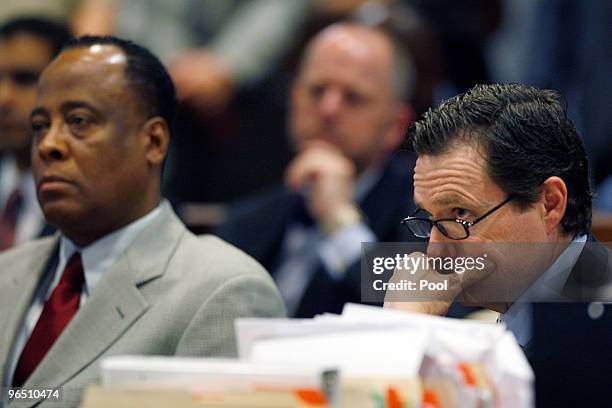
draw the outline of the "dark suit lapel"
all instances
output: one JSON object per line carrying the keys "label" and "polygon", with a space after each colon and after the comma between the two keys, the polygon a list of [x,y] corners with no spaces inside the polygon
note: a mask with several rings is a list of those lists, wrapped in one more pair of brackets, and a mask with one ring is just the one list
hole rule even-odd
{"label": "dark suit lapel", "polygon": [[45,224],[40,232],[38,236],[40,237],[44,237],[52,235],[56,232],[56,228],[52,226],[49,224],[45,223]]}
{"label": "dark suit lapel", "polygon": [[383,171],[380,179],[360,203],[360,207],[367,219],[369,226],[379,240],[384,241],[390,239],[395,239],[395,233],[400,226],[400,221],[412,211],[414,206],[412,197],[414,156],[407,156],[397,153],[389,162]]}
{"label": "dark suit lapel", "polygon": [[151,306],[140,292],[139,287],[164,274],[168,263],[178,244],[181,236],[186,230],[166,203],[159,217],[145,229],[122,257],[102,278],[83,307],[66,328],[24,386],[29,387],[46,385],[56,387],[64,384],[99,357],[131,327],[146,311]]}
{"label": "dark suit lapel", "polygon": [[[413,209],[412,188],[412,177],[414,165],[414,155],[406,156],[398,153],[388,161],[378,180],[362,200],[358,204],[366,219],[368,225],[379,241],[395,241],[400,240],[399,233],[403,228],[400,224],[401,219],[409,214]],[[337,281],[330,276],[320,261],[317,269],[306,289],[301,302],[296,312],[296,317],[310,317],[324,310],[329,312],[340,313],[344,304],[348,302],[359,302],[361,295],[361,271],[359,261],[349,267],[342,281]],[[406,237],[410,234],[406,230]]]}
{"label": "dark suit lapel", "polygon": [[589,234],[585,245],[564,286],[563,291],[564,296],[575,301],[593,301],[598,300],[609,301],[610,291],[606,291],[612,284],[612,252]]}
{"label": "dark suit lapel", "polygon": [[274,271],[282,247],[284,238],[288,228],[291,224],[290,219],[295,215],[295,211],[299,204],[300,197],[283,191],[277,195],[276,199],[267,206],[265,210],[266,214],[262,219],[267,219],[268,230],[262,224],[256,228],[260,231],[260,243],[255,245],[255,248],[262,260],[262,263],[267,270]]}
{"label": "dark suit lapel", "polygon": [[534,353],[534,349],[533,338],[532,338],[523,346],[521,346],[521,348],[525,355],[530,362]]}
{"label": "dark suit lapel", "polygon": [[261,193],[256,199],[248,199],[243,202],[236,203],[233,207],[229,218],[231,221],[214,231],[215,234],[242,249],[257,260],[269,271],[273,271],[277,260],[277,256],[280,251],[284,236],[298,202],[298,197],[285,191],[284,186],[278,185]]}

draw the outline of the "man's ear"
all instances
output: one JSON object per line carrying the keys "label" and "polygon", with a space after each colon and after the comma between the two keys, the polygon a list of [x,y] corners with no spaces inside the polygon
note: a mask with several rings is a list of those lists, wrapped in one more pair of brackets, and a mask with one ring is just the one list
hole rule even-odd
{"label": "man's ear", "polygon": [[148,162],[153,165],[161,165],[165,158],[168,150],[170,138],[170,134],[167,122],[162,118],[157,116],[150,119],[143,125],[142,130],[145,140],[146,157]]}
{"label": "man's ear", "polygon": [[547,233],[549,234],[559,227],[566,210],[568,194],[567,187],[564,181],[556,175],[545,180],[542,185],[541,193],[543,208],[543,219]]}
{"label": "man's ear", "polygon": [[399,147],[405,141],[406,135],[409,125],[413,122],[415,115],[414,111],[411,105],[406,103],[402,103],[397,106],[396,111],[391,118],[392,123],[385,136],[384,142],[388,151],[393,151]]}

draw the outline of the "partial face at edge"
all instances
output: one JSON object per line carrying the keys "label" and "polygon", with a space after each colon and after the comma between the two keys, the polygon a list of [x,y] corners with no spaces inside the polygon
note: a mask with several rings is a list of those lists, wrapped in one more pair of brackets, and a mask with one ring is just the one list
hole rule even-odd
{"label": "partial face at edge", "polygon": [[15,151],[28,148],[31,139],[29,117],[36,100],[36,86],[39,76],[52,58],[52,47],[44,38],[28,33],[17,33],[9,37],[0,40],[0,150]]}

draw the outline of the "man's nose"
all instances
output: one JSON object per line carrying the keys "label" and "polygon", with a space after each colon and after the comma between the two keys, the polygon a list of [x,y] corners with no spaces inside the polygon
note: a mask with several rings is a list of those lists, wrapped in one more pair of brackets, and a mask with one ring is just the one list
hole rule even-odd
{"label": "man's nose", "polygon": [[323,117],[328,118],[332,118],[336,116],[340,110],[343,100],[343,96],[341,91],[333,88],[325,91],[320,101],[319,106],[319,110]]}
{"label": "man's nose", "polygon": [[427,249],[427,255],[430,257],[442,257],[446,252],[445,244],[448,244],[449,240],[445,235],[441,233],[439,229],[434,225],[431,230],[430,235],[429,241]]}
{"label": "man's nose", "polygon": [[62,125],[57,125],[55,126],[51,126],[45,135],[41,136],[38,141],[34,144],[35,148],[34,154],[38,154],[44,161],[64,160],[68,155],[69,150],[62,134]]}

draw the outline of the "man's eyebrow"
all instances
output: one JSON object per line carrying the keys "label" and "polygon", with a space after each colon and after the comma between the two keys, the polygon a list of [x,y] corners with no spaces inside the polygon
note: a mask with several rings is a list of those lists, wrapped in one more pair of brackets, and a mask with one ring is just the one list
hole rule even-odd
{"label": "man's eyebrow", "polygon": [[[433,204],[441,207],[454,205],[453,206],[465,205],[465,201],[459,196],[455,194],[451,194],[437,198],[433,200]],[[417,208],[424,209],[423,205],[416,200],[414,200],[414,203]]]}
{"label": "man's eyebrow", "polygon": [[[83,101],[69,101],[62,103],[60,110],[64,112],[74,109],[82,108],[90,110],[94,112],[98,112],[97,108],[91,104]],[[30,117],[31,118],[37,115],[43,115],[48,114],[48,110],[43,107],[35,107],[32,111]]]}
{"label": "man's eyebrow", "polygon": [[464,204],[464,200],[462,200],[460,196],[453,194],[451,195],[444,196],[434,199],[433,201],[436,205],[440,206],[444,206],[457,205]]}
{"label": "man's eyebrow", "polygon": [[66,111],[79,108],[83,108],[91,110],[96,112],[99,110],[88,102],[80,101],[67,101],[63,103],[62,102],[61,109],[62,111]]}
{"label": "man's eyebrow", "polygon": [[[98,109],[91,104],[83,101],[67,101],[61,104],[60,110],[64,113],[73,109],[87,109],[97,113]],[[37,115],[48,115],[48,110],[41,106],[38,106],[33,109],[30,115],[30,119]]]}
{"label": "man's eyebrow", "polygon": [[30,115],[30,118],[32,118],[37,115],[43,115],[47,113],[46,109],[45,109],[41,107],[35,107],[32,111]]}

